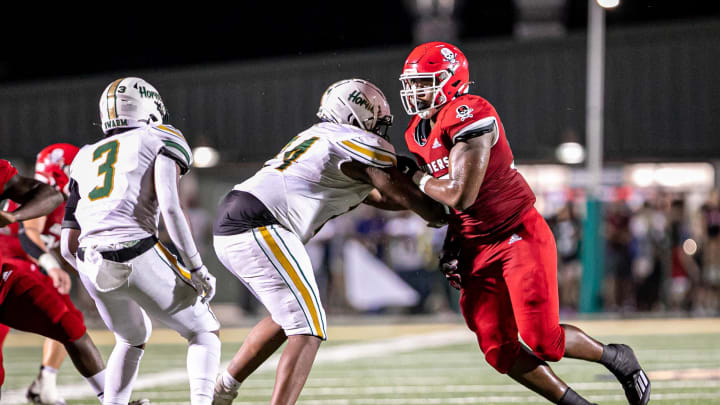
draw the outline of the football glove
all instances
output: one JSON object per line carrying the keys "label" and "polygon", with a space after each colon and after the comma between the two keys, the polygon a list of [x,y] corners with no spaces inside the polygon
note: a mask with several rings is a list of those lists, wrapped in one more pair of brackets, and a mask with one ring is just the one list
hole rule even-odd
{"label": "football glove", "polygon": [[191,270],[191,282],[197,291],[199,296],[202,297],[201,302],[206,303],[210,301],[214,297],[216,289],[216,278],[211,274],[209,272],[205,265],[203,265],[195,270]]}
{"label": "football glove", "polygon": [[407,176],[412,178],[414,173],[420,170],[420,169],[414,158],[402,155],[397,155],[397,166],[400,171]]}
{"label": "football glove", "polygon": [[462,278],[458,270],[458,261],[457,256],[447,251],[442,251],[439,264],[440,270],[443,274],[450,285],[454,288],[458,290],[462,289]]}

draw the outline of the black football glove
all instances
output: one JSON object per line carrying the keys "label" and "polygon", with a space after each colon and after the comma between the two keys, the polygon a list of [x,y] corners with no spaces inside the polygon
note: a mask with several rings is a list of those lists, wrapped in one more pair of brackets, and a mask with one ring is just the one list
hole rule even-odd
{"label": "black football glove", "polygon": [[440,270],[444,275],[449,284],[454,288],[458,290],[462,289],[462,278],[458,270],[458,260],[456,255],[450,254],[446,251],[441,253],[440,260],[439,264]]}
{"label": "black football glove", "polygon": [[414,158],[402,155],[397,155],[397,166],[400,171],[407,176],[412,178],[414,173],[420,170],[420,169]]}

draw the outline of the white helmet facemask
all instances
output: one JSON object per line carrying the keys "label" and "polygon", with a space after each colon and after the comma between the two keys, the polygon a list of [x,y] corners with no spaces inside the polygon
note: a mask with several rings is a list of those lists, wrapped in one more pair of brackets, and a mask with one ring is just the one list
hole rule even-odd
{"label": "white helmet facemask", "polygon": [[393,117],[384,94],[374,85],[366,80],[358,79],[347,79],[332,84],[323,95],[317,115],[322,120],[336,123],[353,125],[374,133],[384,138],[388,137],[387,132],[393,121]]}
{"label": "white helmet facemask", "polygon": [[99,107],[103,133],[107,133],[114,129],[123,128],[130,128],[167,123],[168,114],[162,99],[160,95],[154,87],[141,78],[133,77],[116,79],[106,87],[99,100]]}

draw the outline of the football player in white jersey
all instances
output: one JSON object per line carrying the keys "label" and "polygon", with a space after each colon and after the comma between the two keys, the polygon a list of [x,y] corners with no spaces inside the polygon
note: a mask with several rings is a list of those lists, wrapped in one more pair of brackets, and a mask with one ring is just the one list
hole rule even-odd
{"label": "football player in white jersey", "polygon": [[439,224],[445,221],[446,212],[443,206],[430,200],[398,169],[393,146],[386,139],[386,133],[393,120],[384,95],[376,86],[362,79],[350,79],[334,83],[324,92],[318,114],[321,121],[295,137],[253,177],[234,187],[221,202],[213,231],[215,250],[221,262],[240,279],[268,310],[270,315],[254,327],[226,370],[217,379],[213,404],[229,404],[236,397],[239,385],[283,343],[288,341],[279,362],[271,404],[294,404],[304,385],[321,341],[326,340],[326,319],[310,261],[304,245],[327,221],[352,209],[363,202],[385,209],[411,209],[430,222]]}
{"label": "football player in white jersey", "polygon": [[[103,92],[99,103],[104,139],[81,148],[72,164],[70,191],[61,237],[61,249],[64,257],[78,270],[82,282],[93,298],[106,325],[115,334],[116,344],[107,363],[104,404],[127,404],[146,343],[151,333],[150,316],[176,331],[188,340],[187,364],[193,405],[210,404],[220,356],[219,324],[208,305],[215,291],[215,279],[203,264],[179,202],[177,186],[180,176],[189,170],[192,164],[190,148],[180,131],[165,123],[167,115],[163,101],[155,88],[140,78],[128,77],[113,81]],[[156,238],[160,213],[181,258],[183,266]]]}

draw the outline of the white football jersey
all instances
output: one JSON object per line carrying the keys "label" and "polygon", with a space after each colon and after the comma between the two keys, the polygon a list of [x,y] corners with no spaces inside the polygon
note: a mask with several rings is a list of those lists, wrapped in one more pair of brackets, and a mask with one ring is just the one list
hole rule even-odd
{"label": "white football jersey", "polygon": [[304,244],[330,219],[347,212],[362,202],[372,190],[373,186],[348,177],[340,170],[340,165],[352,159],[368,165],[383,168],[397,165],[393,146],[381,137],[350,125],[323,122],[315,125],[293,138],[277,156],[267,161],[262,169],[243,183],[236,185],[233,189],[249,192],[261,201],[281,224],[296,234]]}
{"label": "white football jersey", "polygon": [[169,125],[159,125],[133,129],[117,135],[107,137],[93,144],[84,146],[77,154],[71,166],[71,177],[77,184],[80,198],[75,213],[75,217],[81,229],[80,242],[82,246],[103,245],[140,239],[156,234],[160,215],[154,185],[154,162],[158,154],[163,153],[175,159],[184,174],[192,165],[191,150],[180,131]]}

